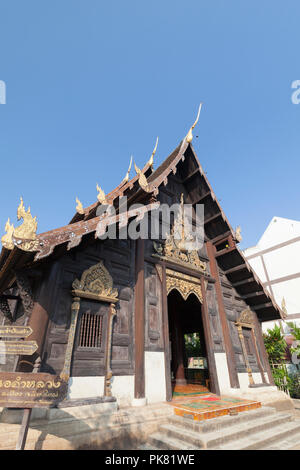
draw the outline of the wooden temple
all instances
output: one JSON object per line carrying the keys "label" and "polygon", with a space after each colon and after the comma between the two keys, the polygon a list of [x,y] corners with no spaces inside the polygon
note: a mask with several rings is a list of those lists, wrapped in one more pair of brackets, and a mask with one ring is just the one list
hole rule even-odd
{"label": "wooden temple", "polygon": [[[23,222],[16,228],[8,220],[0,258],[0,338],[5,346],[0,351],[0,406],[55,406],[61,402],[75,405],[89,400],[116,401],[120,405],[140,405],[171,400],[173,384],[203,383],[214,394],[242,392],[274,386],[261,331],[261,322],[283,318],[283,313],[263,286],[238,248],[241,231],[232,229],[210,185],[192,146],[192,126],[187,135],[157,169],[153,170],[153,159],[156,149],[143,169],[136,168],[136,176],[129,178],[130,168],[121,184],[106,196],[99,186],[97,201],[85,209],[77,198],[76,212],[69,225],[37,235],[37,221],[21,200],[17,218]],[[146,217],[161,204],[171,205],[180,202],[181,195],[184,202],[193,206],[204,204],[204,245],[195,253],[187,253],[178,247],[171,235],[166,241],[138,238],[134,240],[118,236],[114,239],[99,240],[100,228],[115,225],[118,235],[123,231],[122,197],[127,196],[128,221],[141,216]],[[188,367],[184,337],[198,333],[205,366],[199,374]],[[105,208],[113,205],[116,214],[112,218]],[[19,344],[11,355],[9,342]],[[144,209],[138,212],[133,209],[138,202]],[[22,340],[13,342],[18,333]]]}

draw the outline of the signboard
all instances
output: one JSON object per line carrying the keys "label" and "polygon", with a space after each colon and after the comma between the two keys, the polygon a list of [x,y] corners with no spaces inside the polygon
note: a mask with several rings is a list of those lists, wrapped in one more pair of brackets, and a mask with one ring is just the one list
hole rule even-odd
{"label": "signboard", "polygon": [[7,355],[31,355],[35,353],[37,351],[38,347],[37,343],[34,341],[0,341],[0,354]]}
{"label": "signboard", "polygon": [[10,337],[15,338],[25,338],[29,336],[33,331],[31,327],[27,326],[17,326],[4,325],[0,326],[0,338],[6,338]]}
{"label": "signboard", "polygon": [[4,372],[0,374],[0,407],[26,408],[43,407],[52,407],[56,405],[66,397],[68,389],[68,383],[64,381],[58,376],[45,373],[38,373]]}
{"label": "signboard", "polygon": [[205,357],[192,357],[188,358],[188,368],[191,369],[206,369],[207,367],[207,361]]}

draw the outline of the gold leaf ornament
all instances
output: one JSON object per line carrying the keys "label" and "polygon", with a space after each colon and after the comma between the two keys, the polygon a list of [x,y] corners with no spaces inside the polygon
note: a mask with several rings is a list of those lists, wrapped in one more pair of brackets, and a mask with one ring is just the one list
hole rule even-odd
{"label": "gold leaf ornament", "polygon": [[98,194],[97,198],[101,205],[102,204],[107,204],[105,193],[99,185],[97,183],[97,188]]}
{"label": "gold leaf ornament", "polygon": [[136,172],[139,177],[138,181],[140,186],[145,192],[149,192],[149,186],[147,180],[147,179],[140,169],[137,167],[135,163],[134,164],[135,170]]}
{"label": "gold leaf ornament", "polygon": [[158,144],[158,137],[157,137],[155,146],[150,158],[148,162],[148,166],[149,164],[152,167],[153,166],[154,158],[157,148]]}
{"label": "gold leaf ornament", "polygon": [[77,202],[76,209],[77,213],[82,214],[84,214],[84,210],[81,202],[76,196],[76,204]]}
{"label": "gold leaf ornament", "polygon": [[203,103],[201,102],[199,106],[198,113],[196,119],[194,123],[190,129],[186,137],[186,141],[189,143],[191,143],[193,138],[192,130],[193,130],[198,122],[202,106]]}
{"label": "gold leaf ornament", "polygon": [[5,230],[6,234],[2,236],[1,240],[3,247],[9,250],[11,250],[14,248],[13,235],[14,229],[14,225],[12,224],[10,224],[10,220],[8,217],[8,219],[5,226]]}

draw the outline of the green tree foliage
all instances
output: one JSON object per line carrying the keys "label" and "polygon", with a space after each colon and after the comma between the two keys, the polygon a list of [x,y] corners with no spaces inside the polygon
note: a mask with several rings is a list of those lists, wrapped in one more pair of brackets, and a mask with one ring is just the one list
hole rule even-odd
{"label": "green tree foliage", "polygon": [[286,351],[287,345],[283,335],[279,326],[275,325],[272,329],[267,329],[267,333],[263,334],[264,342],[266,350],[268,355],[269,361],[271,365],[276,364],[280,364],[284,362],[285,358]]}

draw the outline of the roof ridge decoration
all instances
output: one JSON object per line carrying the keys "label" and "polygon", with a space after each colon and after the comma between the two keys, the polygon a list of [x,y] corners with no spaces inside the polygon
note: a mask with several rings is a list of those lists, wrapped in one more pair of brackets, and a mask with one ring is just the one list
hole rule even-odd
{"label": "roof ridge decoration", "polygon": [[196,119],[185,138],[185,140],[189,143],[191,143],[193,138],[192,130],[193,130],[198,122],[201,110],[203,104],[201,101],[200,103]]}
{"label": "roof ridge decoration", "polygon": [[6,234],[2,236],[1,240],[3,247],[9,250],[11,250],[14,248],[13,235],[14,229],[14,225],[12,224],[10,224],[10,218],[8,218],[5,227]]}
{"label": "roof ridge decoration", "polygon": [[242,240],[241,230],[241,226],[239,225],[236,229],[234,233],[235,239],[237,242],[241,242]]}
{"label": "roof ridge decoration", "polygon": [[[143,172],[134,162],[134,167],[136,172],[138,176],[138,181],[141,188],[146,192],[152,192],[152,190],[151,185],[149,185],[146,177]],[[155,146],[149,160],[145,166],[145,168],[151,168],[153,172],[153,163],[158,144],[158,137],[157,137]]]}
{"label": "roof ridge decoration", "polygon": [[287,312],[288,314],[286,304],[285,297],[282,297],[281,305],[281,309],[284,313],[286,317],[287,316]]}
{"label": "roof ridge decoration", "polygon": [[150,158],[147,164],[148,165],[152,168],[153,171],[153,167],[154,157],[157,149],[158,143],[159,138],[157,137],[155,146],[152,153]]}
{"label": "roof ridge decoration", "polygon": [[76,212],[82,215],[84,214],[84,211],[83,206],[80,200],[76,197],[76,204],[77,202],[76,208]]}
{"label": "roof ridge decoration", "polygon": [[132,165],[133,157],[131,154],[130,162],[127,172],[124,178],[121,183],[121,185],[127,183],[129,181],[129,177]]}
{"label": "roof ridge decoration", "polygon": [[17,212],[17,220],[23,219],[23,223],[14,229],[14,224],[10,224],[10,220],[9,218],[5,226],[6,234],[0,239],[5,249],[12,250],[16,246],[22,250],[31,252],[37,250],[39,244],[38,239],[36,234],[37,230],[37,221],[36,217],[32,217],[31,212],[29,206],[27,212],[24,206],[23,198],[21,196],[19,206]]}
{"label": "roof ridge decoration", "polygon": [[107,204],[107,202],[106,198],[105,193],[102,189],[103,188],[99,187],[98,182],[96,186],[98,193],[97,198],[101,205],[102,204]]}
{"label": "roof ridge decoration", "polygon": [[149,189],[149,185],[147,181],[147,179],[144,174],[137,166],[134,161],[134,167],[137,174],[139,178],[138,179],[139,184],[142,189],[146,192],[150,192]]}

